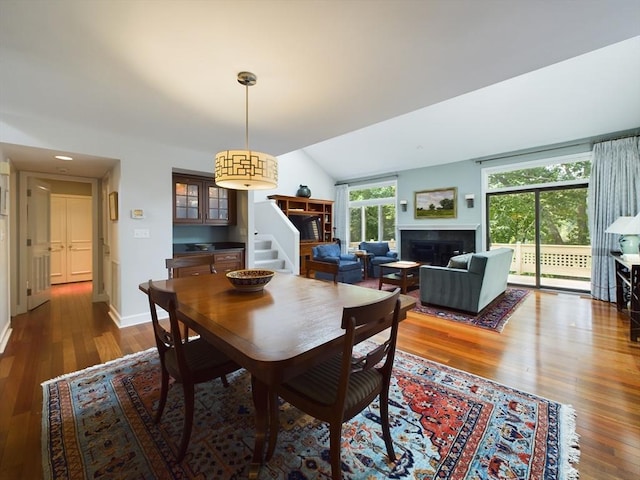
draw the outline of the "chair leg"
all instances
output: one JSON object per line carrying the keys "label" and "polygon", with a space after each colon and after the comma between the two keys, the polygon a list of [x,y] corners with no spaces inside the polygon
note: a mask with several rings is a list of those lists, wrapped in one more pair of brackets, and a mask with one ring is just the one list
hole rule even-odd
{"label": "chair leg", "polygon": [[330,456],[332,476],[332,480],[342,480],[341,463],[341,450],[342,428],[342,423],[337,423],[335,424],[330,424]]}
{"label": "chair leg", "polygon": [[269,391],[269,433],[268,448],[266,456],[266,461],[269,461],[273,455],[277,443],[277,439],[279,431],[279,408],[278,395]]}
{"label": "chair leg", "polygon": [[228,388],[229,386],[228,379],[227,381],[226,375],[223,375],[219,378],[221,378],[222,383],[225,388]]}
{"label": "chair leg", "polygon": [[177,461],[181,462],[185,455],[189,442],[193,424],[194,406],[194,384],[183,384],[184,396],[184,421],[183,432],[177,457]]}
{"label": "chair leg", "polygon": [[388,392],[389,391],[380,393],[380,411],[383,436],[387,450],[388,457],[390,462],[395,462],[396,458],[394,450],[390,431],[389,414],[388,403],[389,405]]}
{"label": "chair leg", "polygon": [[161,388],[160,399],[157,411],[154,420],[155,424],[159,422],[166,404],[168,392],[169,375],[163,366],[161,369]]}

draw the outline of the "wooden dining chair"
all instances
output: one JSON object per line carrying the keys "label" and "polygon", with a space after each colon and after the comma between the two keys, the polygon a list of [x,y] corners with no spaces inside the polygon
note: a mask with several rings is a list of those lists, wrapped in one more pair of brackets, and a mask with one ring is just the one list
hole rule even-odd
{"label": "wooden dining chair", "polygon": [[[328,423],[330,427],[330,460],[333,480],[341,479],[341,441],[342,425],[363,410],[379,395],[380,399],[380,413],[383,436],[390,462],[396,461],[390,431],[388,411],[389,388],[395,354],[400,308],[399,287],[382,300],[343,309],[342,326],[345,330],[342,353],[325,362],[311,368],[307,371],[280,385],[270,392],[270,435],[267,459],[271,458],[275,449],[279,427],[278,412],[278,396],[304,412]],[[354,345],[379,333],[387,329],[388,335],[383,343],[368,343],[360,347],[354,352]]]}
{"label": "wooden dining chair", "polygon": [[[165,259],[165,263],[168,273],[168,279],[175,278],[177,269],[185,269],[181,276],[197,275],[204,274],[213,274],[217,273],[215,266],[215,258],[214,254],[199,254],[195,255],[187,255],[179,257],[169,258]],[[189,330],[188,326],[184,325],[184,338],[189,339]],[[185,270],[188,274],[184,274]]]}
{"label": "wooden dining chair", "polygon": [[[198,275],[202,273],[217,273],[215,266],[215,258],[214,254],[196,254],[192,255],[187,255],[179,257],[169,258],[165,259],[165,264],[168,271],[168,278],[170,279],[175,276],[175,270],[181,268],[189,269],[190,275]],[[204,268],[196,268],[199,267],[205,267],[208,266],[208,271]]]}
{"label": "wooden dining chair", "polygon": [[[154,419],[156,423],[160,421],[167,399],[170,375],[178,383],[182,383],[184,394],[184,414],[183,431],[176,458],[180,463],[185,455],[189,441],[193,423],[194,407],[194,385],[221,377],[224,387],[228,386],[225,375],[242,368],[205,340],[200,338],[187,342],[181,337],[179,321],[176,313],[178,302],[176,292],[158,288],[149,279],[148,296],[155,338],[161,365],[161,395],[157,411]],[[169,320],[169,331],[160,324],[156,306],[167,312]]]}

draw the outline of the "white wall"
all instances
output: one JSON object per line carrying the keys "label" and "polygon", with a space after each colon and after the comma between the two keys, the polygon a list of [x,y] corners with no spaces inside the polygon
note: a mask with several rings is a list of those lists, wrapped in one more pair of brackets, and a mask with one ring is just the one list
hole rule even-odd
{"label": "white wall", "polygon": [[331,177],[312,159],[303,151],[296,151],[290,153],[278,156],[279,179],[277,188],[272,190],[258,190],[254,192],[254,202],[260,202],[266,200],[268,196],[276,194],[281,195],[295,196],[297,191],[301,185],[307,185],[311,191],[311,198],[331,200],[335,200],[335,180]]}
{"label": "white wall", "polygon": [[[10,246],[9,234],[10,226],[10,221],[9,216],[0,214],[0,353],[3,352],[10,333],[10,267],[9,262],[10,254],[9,250]],[[4,196],[6,191],[9,187],[9,176],[0,174],[0,194]],[[2,152],[0,149],[0,161],[2,161]],[[0,198],[0,202],[6,200]]]}
{"label": "white wall", "polygon": [[[164,258],[172,256],[172,168],[178,168],[198,172],[211,172],[215,148],[206,152],[189,150],[125,137],[52,120],[2,113],[0,120],[0,142],[120,159],[120,163],[105,180],[108,192],[117,191],[119,199],[119,218],[117,222],[106,221],[109,252],[105,267],[112,266],[105,277],[112,284],[105,287],[111,298],[110,313],[115,322],[124,327],[149,320],[147,299],[139,290],[137,285],[151,278],[165,278]],[[334,181],[305,154],[295,153],[279,156],[279,187],[273,190],[251,192],[254,201],[262,201],[270,194],[295,195],[300,184],[308,184],[314,198],[334,199]],[[234,229],[234,241],[245,241],[250,252],[247,236],[253,223],[252,210],[245,205],[239,221],[244,224]],[[146,218],[139,220],[130,219],[129,210],[143,208]],[[150,238],[134,238],[135,229],[145,229],[149,231]],[[3,263],[0,267],[0,280],[9,275],[9,267]],[[0,250],[9,248],[2,243]],[[0,304],[0,310],[4,310],[4,305]]]}

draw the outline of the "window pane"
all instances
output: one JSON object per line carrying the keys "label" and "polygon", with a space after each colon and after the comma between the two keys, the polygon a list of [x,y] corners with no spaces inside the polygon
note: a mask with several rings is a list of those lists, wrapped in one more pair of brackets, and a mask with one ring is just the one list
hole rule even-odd
{"label": "window pane", "polygon": [[581,162],[561,163],[538,167],[490,174],[488,178],[490,189],[519,186],[536,185],[546,184],[564,181],[577,180],[588,180],[590,175],[591,161],[579,161]]}
{"label": "window pane", "polygon": [[358,243],[363,240],[362,233],[362,212],[361,208],[350,208],[350,243]]}
{"label": "window pane", "polygon": [[365,200],[369,199],[390,198],[395,198],[395,185],[389,185],[389,186],[369,188],[366,188],[358,190],[352,190],[349,192],[350,196],[350,201]]}
{"label": "window pane", "polygon": [[375,241],[379,240],[378,235],[378,224],[379,226],[378,216],[379,206],[370,206],[365,208],[365,240],[370,241]]}
{"label": "window pane", "polygon": [[387,205],[382,205],[383,221],[383,241],[389,241],[395,239],[395,234],[396,212],[395,205],[385,204]]}

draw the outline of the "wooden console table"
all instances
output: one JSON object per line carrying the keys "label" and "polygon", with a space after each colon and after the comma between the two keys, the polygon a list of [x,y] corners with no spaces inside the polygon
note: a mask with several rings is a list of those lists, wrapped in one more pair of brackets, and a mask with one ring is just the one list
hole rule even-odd
{"label": "wooden console table", "polygon": [[615,261],[616,283],[616,306],[619,311],[627,311],[630,318],[630,341],[637,341],[640,337],[640,261],[632,261],[626,260],[619,254],[612,253],[611,255]]}

